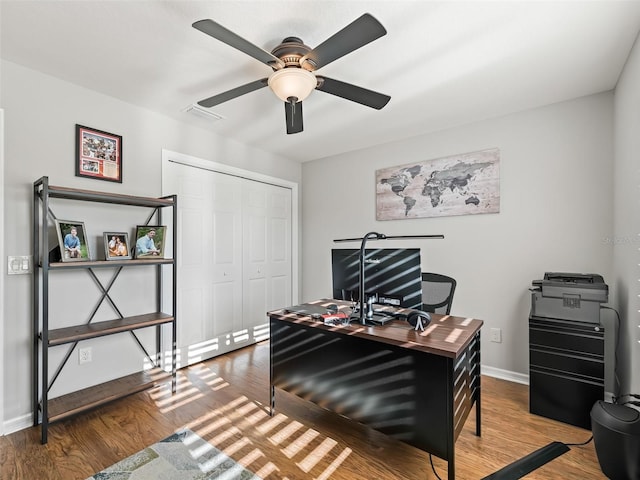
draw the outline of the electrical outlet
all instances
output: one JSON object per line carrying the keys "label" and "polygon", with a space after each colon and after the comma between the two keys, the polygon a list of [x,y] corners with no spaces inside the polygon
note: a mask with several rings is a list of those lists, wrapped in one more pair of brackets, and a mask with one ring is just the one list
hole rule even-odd
{"label": "electrical outlet", "polygon": [[79,358],[79,364],[91,363],[92,359],[92,351],[91,347],[87,347],[85,348],[80,348],[78,352]]}
{"label": "electrical outlet", "polygon": [[490,338],[491,342],[501,343],[502,341],[501,329],[499,328],[491,328],[490,331]]}

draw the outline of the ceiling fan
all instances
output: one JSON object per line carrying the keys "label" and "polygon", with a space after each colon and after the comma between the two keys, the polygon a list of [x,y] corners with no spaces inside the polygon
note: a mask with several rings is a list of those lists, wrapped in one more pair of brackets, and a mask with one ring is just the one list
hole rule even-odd
{"label": "ceiling fan", "polygon": [[210,19],[206,19],[195,22],[192,26],[198,30],[264,63],[273,69],[270,76],[248,83],[200,101],[199,105],[208,108],[267,86],[285,103],[286,130],[288,135],[303,131],[302,102],[315,89],[376,109],[381,109],[389,102],[390,96],[320,75],[314,75],[314,71],[383,36],[387,33],[384,27],[371,15],[366,13],[313,49],[305,45],[299,37],[287,37],[269,53]]}

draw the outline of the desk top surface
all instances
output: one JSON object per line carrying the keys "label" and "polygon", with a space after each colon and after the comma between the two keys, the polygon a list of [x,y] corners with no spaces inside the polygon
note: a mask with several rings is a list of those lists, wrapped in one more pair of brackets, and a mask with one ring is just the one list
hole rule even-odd
{"label": "desk top surface", "polygon": [[[353,321],[348,325],[326,325],[310,316],[286,312],[286,308],[268,312],[268,316],[272,319],[298,324],[382,342],[405,348],[455,358],[460,355],[483,325],[483,320],[445,315],[431,314],[431,322],[423,332],[414,330],[405,320],[395,319],[388,322],[383,325],[365,326]],[[341,311],[345,310],[350,311],[351,303],[332,299],[322,299],[305,303],[321,306],[336,304]]]}

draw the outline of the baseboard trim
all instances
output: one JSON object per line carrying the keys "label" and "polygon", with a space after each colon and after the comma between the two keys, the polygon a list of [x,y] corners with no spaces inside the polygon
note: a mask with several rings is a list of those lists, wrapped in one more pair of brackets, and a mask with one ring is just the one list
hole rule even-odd
{"label": "baseboard trim", "polygon": [[484,375],[513,382],[522,384],[529,385],[529,377],[528,375],[484,365],[481,365],[481,374]]}
{"label": "baseboard trim", "polygon": [[33,414],[27,414],[22,416],[9,420],[3,423],[3,434],[6,435],[28,428],[33,426]]}

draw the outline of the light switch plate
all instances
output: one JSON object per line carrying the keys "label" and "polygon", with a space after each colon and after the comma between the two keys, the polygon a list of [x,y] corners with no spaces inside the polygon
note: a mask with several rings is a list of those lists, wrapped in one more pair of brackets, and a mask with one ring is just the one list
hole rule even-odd
{"label": "light switch plate", "polygon": [[32,258],[31,254],[26,256],[8,256],[7,265],[9,275],[24,274],[29,274],[33,272],[32,265]]}

